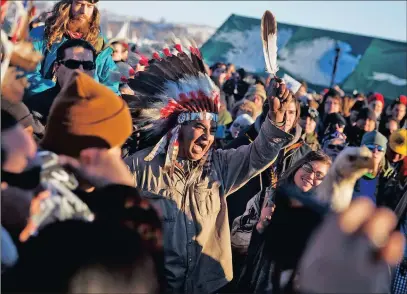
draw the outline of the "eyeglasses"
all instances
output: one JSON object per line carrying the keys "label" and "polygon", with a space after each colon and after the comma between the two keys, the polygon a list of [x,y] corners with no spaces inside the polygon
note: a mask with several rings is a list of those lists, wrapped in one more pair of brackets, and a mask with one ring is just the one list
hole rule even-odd
{"label": "eyeglasses", "polygon": [[329,149],[337,151],[341,151],[347,146],[343,145],[338,145],[332,144],[328,144],[327,147]]}
{"label": "eyeglasses", "polygon": [[373,152],[373,151],[378,150],[376,151],[383,152],[384,150],[384,148],[382,146],[369,144],[370,145],[366,145],[366,146],[369,150]]}
{"label": "eyeglasses", "polygon": [[67,60],[59,61],[59,63],[65,65],[67,68],[72,69],[77,69],[82,65],[84,70],[94,70],[95,68],[95,63],[92,61],[81,61],[71,59]]}
{"label": "eyeglasses", "polygon": [[325,175],[321,172],[317,171],[314,170],[311,164],[307,163],[306,163],[302,165],[302,169],[309,174],[315,173],[315,178],[320,181],[324,179]]}

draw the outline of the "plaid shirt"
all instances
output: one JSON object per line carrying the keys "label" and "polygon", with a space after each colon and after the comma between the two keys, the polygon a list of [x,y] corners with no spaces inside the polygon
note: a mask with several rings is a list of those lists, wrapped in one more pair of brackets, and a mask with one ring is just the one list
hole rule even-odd
{"label": "plaid shirt", "polygon": [[[395,270],[392,282],[391,289],[391,294],[406,294],[407,292],[407,244],[405,247],[404,253],[404,257],[400,264],[399,264]],[[407,215],[405,215],[404,218],[404,223],[402,223],[400,231],[405,235],[406,239],[407,237]]]}

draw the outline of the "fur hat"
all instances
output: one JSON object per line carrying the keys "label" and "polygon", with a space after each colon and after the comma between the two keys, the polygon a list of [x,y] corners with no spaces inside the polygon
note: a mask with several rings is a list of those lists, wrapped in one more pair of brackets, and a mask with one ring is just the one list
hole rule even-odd
{"label": "fur hat", "polygon": [[267,99],[266,92],[264,86],[260,84],[257,84],[250,86],[244,97],[245,99],[249,99],[253,96],[256,95],[260,97],[261,97],[263,102]]}
{"label": "fur hat", "polygon": [[84,149],[93,147],[110,148],[123,145],[132,132],[131,115],[126,102],[105,86],[98,83],[87,75],[79,71],[75,71],[72,76],[72,80],[57,96],[51,108],[44,137],[40,143],[41,147],[59,154],[63,154],[75,157],[79,156],[80,152]]}
{"label": "fur hat", "polygon": [[248,114],[254,119],[256,118],[258,114],[256,111],[256,105],[251,101],[246,99],[242,99],[235,104],[231,112],[233,118],[234,116],[235,120],[239,111],[240,110]]}

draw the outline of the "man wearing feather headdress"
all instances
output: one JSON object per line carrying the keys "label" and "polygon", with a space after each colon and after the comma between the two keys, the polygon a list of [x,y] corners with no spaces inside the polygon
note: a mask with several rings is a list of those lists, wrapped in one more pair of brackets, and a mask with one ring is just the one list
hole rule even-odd
{"label": "man wearing feather headdress", "polygon": [[272,163],[281,148],[290,140],[291,136],[283,131],[286,99],[291,99],[291,94],[277,77],[271,85],[268,98],[271,108],[258,136],[252,144],[231,150],[217,150],[213,149],[214,135],[217,126],[220,94],[218,89],[207,74],[198,49],[193,45],[189,47],[190,55],[184,52],[180,44],[176,43],[177,55],[171,53],[169,49],[165,48],[162,55],[155,53],[154,58],[144,72],[139,72],[134,79],[129,81],[129,86],[135,91],[135,96],[125,98],[133,112],[133,120],[136,130],[133,139],[138,151],[125,160],[134,176],[134,185],[140,189],[142,196],[148,199],[162,213],[167,279],[170,292],[183,293],[213,293],[231,280],[233,276],[226,197],[238,189]]}

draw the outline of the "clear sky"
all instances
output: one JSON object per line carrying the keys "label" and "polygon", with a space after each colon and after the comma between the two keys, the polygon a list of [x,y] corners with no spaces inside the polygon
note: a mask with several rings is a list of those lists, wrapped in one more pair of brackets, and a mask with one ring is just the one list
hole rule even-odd
{"label": "clear sky", "polygon": [[278,21],[293,24],[372,36],[407,42],[407,1],[403,0],[397,1],[115,1],[101,0],[99,5],[101,9],[105,9],[120,14],[139,17],[154,21],[158,21],[162,18],[169,22],[209,25],[218,28],[232,13],[240,15],[260,18],[265,10],[269,9],[274,13]]}

